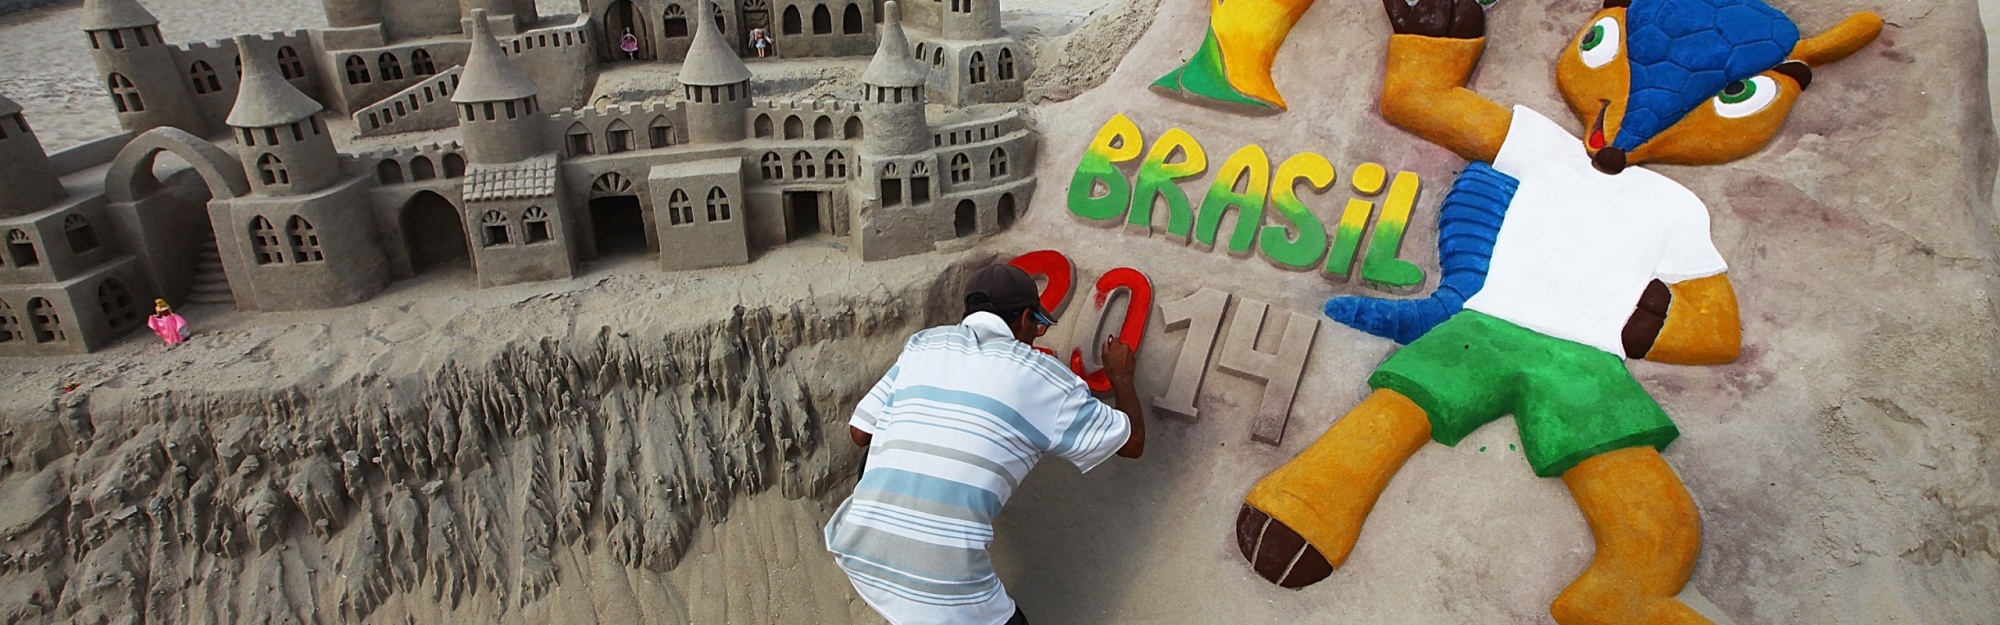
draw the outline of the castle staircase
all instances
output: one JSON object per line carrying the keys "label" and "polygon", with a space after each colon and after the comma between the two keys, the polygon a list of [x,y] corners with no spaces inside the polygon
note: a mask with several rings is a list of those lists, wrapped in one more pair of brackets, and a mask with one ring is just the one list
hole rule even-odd
{"label": "castle staircase", "polygon": [[234,305],[233,293],[228,282],[215,240],[211,237],[205,239],[196,269],[193,285],[187,297],[187,303],[192,305],[213,304]]}
{"label": "castle staircase", "polygon": [[451,94],[456,91],[463,66],[452,66],[442,72],[426,77],[388,97],[355,111],[353,117],[361,136],[368,137],[447,128],[457,125],[457,115],[450,101]]}

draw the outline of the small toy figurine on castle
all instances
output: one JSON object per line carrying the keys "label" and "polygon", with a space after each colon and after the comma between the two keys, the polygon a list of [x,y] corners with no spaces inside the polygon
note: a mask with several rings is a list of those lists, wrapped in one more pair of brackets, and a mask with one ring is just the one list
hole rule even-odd
{"label": "small toy figurine on castle", "polygon": [[[1642,163],[1721,164],[1753,155],[1775,136],[1817,67],[1840,60],[1872,42],[1883,28],[1879,16],[1857,13],[1821,35],[1802,39],[1790,18],[1757,0],[1608,0],[1556,58],[1556,85],[1581,124],[1584,138],[1530,108],[1501,106],[1465,88],[1485,45],[1485,10],[1479,0],[1384,0],[1392,26],[1381,109],[1386,120],[1471,161],[1439,208],[1440,285],[1430,297],[1404,300],[1344,297],[1327,302],[1326,314],[1352,327],[1405,344],[1368,379],[1373,392],[1305,451],[1255,484],[1238,514],[1237,545],[1261,577],[1294,589],[1322,580],[1346,559],[1379,495],[1402,464],[1429,439],[1451,446],[1501,415],[1514,415],[1528,462],[1538,476],[1563,478],[1596,539],[1590,566],[1555,599],[1550,611],[1561,624],[1709,623],[1678,599],[1699,553],[1699,520],[1690,493],[1660,453],[1680,432],[1625,367],[1623,357],[1693,365],[1731,363],[1742,345],[1737,306],[1724,261],[1710,238],[1708,209],[1692,192]],[[1308,2],[1262,4],[1279,40],[1240,41],[1238,2],[1216,5],[1209,44],[1177,76],[1181,87],[1217,88],[1282,107],[1269,80],[1269,58]]]}
{"label": "small toy figurine on castle", "polygon": [[155,299],[155,313],[147,318],[147,325],[170,347],[178,345],[191,336],[191,332],[184,318],[173,312],[167,302],[163,299]]}

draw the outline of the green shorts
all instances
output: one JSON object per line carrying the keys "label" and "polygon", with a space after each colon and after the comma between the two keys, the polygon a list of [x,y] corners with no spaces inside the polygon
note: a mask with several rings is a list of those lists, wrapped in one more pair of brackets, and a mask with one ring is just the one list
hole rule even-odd
{"label": "green shorts", "polygon": [[1450,447],[1476,429],[1504,415],[1514,414],[1526,457],[1537,476],[1556,477],[1582,461],[1601,453],[1645,444],[1662,449],[1679,435],[1670,418],[1628,372],[1621,357],[1580,343],[1550,337],[1489,315],[1465,309],[1393,354],[1368,380],[1371,388],[1393,390],[1411,399],[1428,414],[1434,440]]}

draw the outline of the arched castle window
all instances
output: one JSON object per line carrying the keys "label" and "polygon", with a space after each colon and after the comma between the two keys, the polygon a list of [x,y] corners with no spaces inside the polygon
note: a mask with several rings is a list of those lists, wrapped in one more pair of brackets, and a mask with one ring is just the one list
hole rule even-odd
{"label": "arched castle window", "polygon": [[885,165],[880,178],[879,194],[883,206],[895,206],[901,203],[902,193],[902,182],[899,176],[898,170],[894,162]]}
{"label": "arched castle window", "polygon": [[113,73],[108,76],[107,83],[109,90],[117,111],[121,113],[130,112],[139,112],[144,110],[144,104],[139,91],[129,79],[118,73]]}
{"label": "arched castle window", "polygon": [[689,36],[689,30],[684,8],[677,4],[670,4],[666,9],[664,15],[664,36],[671,38]]}
{"label": "arched castle window", "polygon": [[481,218],[483,246],[488,247],[503,245],[509,243],[508,220],[505,214],[497,210],[488,210]]}
{"label": "arched castle window", "polygon": [[608,154],[614,154],[632,150],[632,131],[630,127],[622,120],[614,120],[606,130],[606,150]]}
{"label": "arched castle window", "polygon": [[930,182],[930,174],[926,161],[918,161],[913,163],[911,167],[910,188],[909,198],[912,205],[919,205],[928,203],[931,195]]}
{"label": "arched castle window", "polygon": [[766,180],[779,180],[783,178],[783,169],[782,158],[777,152],[768,152],[760,158],[760,167],[762,178]]}
{"label": "arched castle window", "polygon": [[825,162],[825,175],[829,178],[845,179],[848,175],[848,172],[845,155],[839,150],[832,150],[826,155]]}
{"label": "arched castle window", "polygon": [[292,46],[281,46],[276,55],[283,77],[288,80],[303,78],[305,74],[302,62]]}
{"label": "arched castle window", "polygon": [[100,243],[92,225],[87,218],[80,214],[70,214],[64,221],[65,237],[73,253],[81,254],[98,249]]}
{"label": "arched castle window", "polygon": [[219,80],[211,65],[204,61],[197,60],[190,68],[194,89],[197,94],[206,94],[221,91]]}
{"label": "arched castle window", "polygon": [[862,24],[863,22],[861,12],[857,3],[849,2],[846,6],[843,12],[842,23],[842,30],[843,34],[860,34],[862,31]]}
{"label": "arched castle window", "polygon": [[286,232],[292,257],[293,263],[306,263],[323,261],[324,257],[315,228],[310,222],[301,216],[294,215],[288,222]]}
{"label": "arched castle window", "polygon": [[466,165],[463,157],[456,153],[448,153],[443,157],[445,173],[446,178],[458,178],[464,175]]}
{"label": "arched castle window", "polygon": [[925,42],[919,42],[915,48],[914,59],[921,61],[926,57],[927,45]]}
{"label": "arched castle window", "polygon": [[998,59],[998,65],[997,72],[999,80],[1011,80],[1015,78],[1014,56],[1010,48],[1003,47],[1000,51]]}
{"label": "arched castle window", "polygon": [[616,172],[609,172],[600,176],[593,182],[591,190],[591,198],[632,195],[634,185],[624,177]]}
{"label": "arched castle window", "polygon": [[282,264],[285,258],[282,242],[276,229],[269,220],[262,216],[255,217],[250,227],[253,254],[258,265],[267,265]]}
{"label": "arched castle window", "polygon": [[240,80],[243,72],[242,71],[243,65],[241,55],[239,54],[233,57],[233,63],[235,76]]}
{"label": "arched castle window", "polygon": [[803,122],[798,116],[791,116],[786,119],[784,127],[784,139],[791,140],[799,139],[803,138],[804,130]]}
{"label": "arched castle window", "polygon": [[820,4],[815,7],[812,17],[812,32],[815,34],[831,34],[833,30],[831,12],[825,4]]}
{"label": "arched castle window", "polygon": [[773,122],[769,115],[759,115],[753,123],[754,136],[758,138],[769,138],[773,136]]}
{"label": "arched castle window", "polygon": [[816,177],[815,159],[808,151],[798,151],[792,159],[794,179],[805,180]]}
{"label": "arched castle window", "polygon": [[32,240],[26,231],[17,228],[9,231],[7,238],[7,248],[9,259],[14,266],[18,268],[34,267],[39,265],[39,256]]}
{"label": "arched castle window", "polygon": [[523,213],[523,223],[525,235],[525,243],[530,245],[552,241],[552,231],[549,225],[549,218],[545,210],[538,206],[532,206]]}
{"label": "arched castle window", "polygon": [[874,23],[879,24],[882,22],[884,10],[885,0],[873,0],[873,9],[874,7],[873,19]]}
{"label": "arched castle window", "polygon": [[289,185],[289,175],[280,158],[270,153],[265,153],[258,159],[258,169],[264,185]]}
{"label": "arched castle window", "polygon": [[950,171],[951,181],[956,184],[970,181],[972,177],[972,170],[969,159],[965,154],[961,153],[956,155],[952,158]]}
{"label": "arched castle window", "polygon": [[863,138],[863,125],[861,119],[858,117],[850,117],[844,125],[843,135],[843,139],[858,140]]}
{"label": "arched castle window", "polygon": [[397,58],[393,53],[385,52],[378,56],[377,63],[381,79],[385,81],[404,79],[403,71]]}
{"label": "arched castle window", "polygon": [[418,181],[436,178],[436,172],[434,164],[428,157],[422,156],[416,156],[410,163],[412,179]]}
{"label": "arched castle window", "polygon": [[366,61],[357,55],[350,55],[344,62],[346,72],[347,82],[351,85],[366,84],[371,82],[370,75]]}
{"label": "arched castle window", "polygon": [[118,282],[118,278],[104,278],[104,282],[98,283],[98,306],[104,309],[104,323],[111,326],[113,331],[123,331],[138,323],[138,308],[132,305],[132,293],[124,287],[124,282]]}
{"label": "arched castle window", "polygon": [[820,116],[814,123],[813,139],[826,139],[831,137],[833,129],[833,123],[830,117],[824,116]]}
{"label": "arched castle window", "polygon": [[436,74],[435,64],[431,56],[426,50],[420,48],[412,51],[411,56],[411,70],[414,75],[421,76],[428,76]]}
{"label": "arched castle window", "polygon": [[972,84],[980,84],[985,82],[987,73],[987,68],[984,56],[979,52],[975,52],[970,56],[969,69],[969,82]]}
{"label": "arched castle window", "polygon": [[718,3],[711,2],[712,9],[711,13],[715,23],[716,28],[723,33],[726,37],[731,34],[725,23],[723,10]]}
{"label": "arched castle window", "polygon": [[8,343],[17,340],[25,340],[21,332],[19,320],[15,315],[12,309],[4,300],[0,300],[0,344]]}
{"label": "arched castle window", "polygon": [[694,218],[691,201],[688,195],[681,189],[674,189],[669,197],[668,208],[670,225],[689,225],[694,223]]}
{"label": "arched castle window", "polygon": [[999,227],[1004,229],[1012,226],[1016,219],[1016,209],[1014,197],[1011,193],[1001,195],[997,208],[997,219]]}
{"label": "arched castle window", "polygon": [[573,124],[566,132],[567,144],[569,156],[576,157],[594,154],[593,140],[591,134],[587,128],[579,122]]}
{"label": "arched castle window", "polygon": [[976,206],[972,200],[968,199],[959,202],[955,210],[954,227],[955,235],[960,238],[968,237],[976,232],[977,224]]}
{"label": "arched castle window", "polygon": [[802,28],[802,21],[800,12],[796,6],[787,6],[782,14],[781,29],[782,34],[791,35],[796,35],[801,34]]}
{"label": "arched castle window", "polygon": [[47,299],[38,297],[28,301],[28,311],[31,328],[36,342],[43,343],[67,341],[66,333],[61,319],[52,303]]}
{"label": "arched castle window", "polygon": [[650,147],[655,149],[668,147],[674,144],[675,135],[673,127],[669,119],[663,115],[655,118],[651,123],[649,129]]}
{"label": "arched castle window", "polygon": [[379,181],[383,186],[404,183],[404,175],[401,166],[396,160],[386,159],[380,162],[377,167]]}
{"label": "arched castle window", "polygon": [[989,177],[993,179],[999,179],[1004,177],[1008,174],[1009,168],[1008,155],[1004,147],[996,147],[989,156]]}
{"label": "arched castle window", "polygon": [[933,57],[932,61],[934,65],[942,66],[944,58],[942,47],[933,48]]}
{"label": "arched castle window", "polygon": [[720,186],[711,188],[707,195],[707,201],[708,221],[712,222],[721,221],[731,221],[731,214],[729,200],[727,193]]}

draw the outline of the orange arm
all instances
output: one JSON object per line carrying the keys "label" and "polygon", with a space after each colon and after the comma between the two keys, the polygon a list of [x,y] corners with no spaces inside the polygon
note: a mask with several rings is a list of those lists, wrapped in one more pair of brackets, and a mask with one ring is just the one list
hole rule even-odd
{"label": "orange arm", "polygon": [[1644,359],[1672,364],[1706,365],[1732,362],[1739,356],[1741,349],[1741,331],[1738,307],[1733,288],[1726,274],[1683,281],[1669,285],[1672,297],[1664,322],[1652,347]]}
{"label": "orange arm", "polygon": [[1386,74],[1382,94],[1382,115],[1391,123],[1470,160],[1491,162],[1496,156],[1511,124],[1512,110],[1465,88],[1483,50],[1485,38],[1455,38],[1397,34],[1390,37]]}

